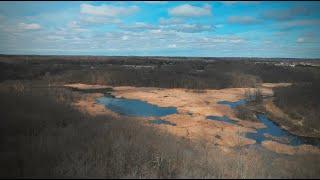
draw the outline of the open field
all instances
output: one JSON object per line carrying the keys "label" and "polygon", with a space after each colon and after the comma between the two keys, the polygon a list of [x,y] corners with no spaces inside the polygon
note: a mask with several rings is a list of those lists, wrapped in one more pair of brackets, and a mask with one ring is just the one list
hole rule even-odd
{"label": "open field", "polygon": [[[274,121],[280,128],[298,136],[320,138],[319,97],[320,70],[318,61],[298,59],[293,60],[261,59],[195,58],[133,57],[72,57],[50,56],[0,56],[0,85],[1,107],[0,115],[3,125],[1,131],[1,152],[0,177],[64,177],[169,178],[199,177],[204,178],[300,178],[304,177],[311,178],[320,177],[320,147],[307,144],[295,146],[279,143],[274,136],[260,144],[244,135],[267,127],[253,115],[261,112]],[[134,117],[118,114],[96,100],[104,96],[116,99],[131,99],[138,100],[160,107],[176,107],[176,113],[160,117],[161,119],[175,125],[149,123],[159,117]],[[234,108],[222,104],[223,101],[236,102],[247,98],[248,103]],[[233,124],[208,119],[209,116],[222,117],[226,116],[237,123]],[[288,66],[293,62],[296,66]]]}

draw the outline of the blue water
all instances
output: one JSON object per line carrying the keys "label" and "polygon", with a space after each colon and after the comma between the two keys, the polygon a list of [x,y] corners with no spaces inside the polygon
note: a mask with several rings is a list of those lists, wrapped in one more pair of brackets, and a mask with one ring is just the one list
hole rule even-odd
{"label": "blue water", "polygon": [[[267,118],[265,115],[261,114],[257,114],[257,119],[259,119],[265,126],[266,124],[266,128],[257,129],[257,133],[248,133],[247,132],[246,137],[256,140],[256,142],[260,144],[263,141],[269,139],[267,140],[272,140],[276,141],[280,143],[288,144],[294,146],[302,145],[303,144],[309,144],[317,146],[320,146],[320,139],[316,138],[313,138],[303,137],[292,134],[285,130],[280,128],[277,124]],[[265,137],[264,134],[269,134],[276,138],[274,139],[273,139],[269,137]]]}
{"label": "blue water", "polygon": [[207,116],[207,119],[220,121],[232,124],[236,124],[238,122],[236,121],[231,119],[224,115],[225,116]]}
{"label": "blue water", "polygon": [[231,108],[235,108],[240,105],[244,105],[246,102],[246,100],[244,99],[241,100],[233,102],[227,101],[219,101],[218,104],[221,104],[229,106]]}
{"label": "blue water", "polygon": [[159,119],[155,120],[151,120],[150,123],[155,124],[163,124],[167,125],[176,126],[176,124],[175,123],[171,123],[171,122]]}
{"label": "blue water", "polygon": [[177,111],[175,107],[161,107],[154,105],[148,103],[140,100],[136,100],[121,98],[110,97],[104,96],[105,97],[98,98],[97,101],[99,104],[103,104],[104,105],[109,109],[121,115],[130,116],[140,116],[144,117],[155,116],[164,116],[177,113]]}
{"label": "blue water", "polygon": [[[309,144],[317,146],[320,146],[320,139],[316,138],[312,138],[302,137],[295,135],[294,135],[283,129],[282,129],[275,123],[269,119],[263,114],[256,114],[257,119],[261,122],[266,126],[266,128],[256,129],[258,130],[254,133],[246,133],[245,137],[255,140],[259,145],[263,141],[268,140],[272,140],[276,141],[280,143],[288,144],[294,146],[305,144]],[[218,104],[222,104],[227,105],[232,108],[245,104],[247,102],[244,100],[240,100],[235,102],[223,101],[218,102]],[[238,122],[231,119],[226,116],[221,117],[217,116],[210,116],[206,117],[215,120],[222,121],[234,124],[238,124],[236,123]],[[269,135],[273,136],[273,138],[271,137],[265,136],[265,134],[269,134]]]}
{"label": "blue water", "polygon": [[255,133],[248,133],[247,132],[246,137],[256,140],[256,141],[259,145],[262,141],[267,140],[271,140],[271,138],[270,137],[266,137],[265,134],[268,134],[274,137],[279,140],[273,140],[278,141],[281,139],[287,141],[286,144],[295,145],[300,145],[304,143],[298,138],[300,137],[293,135],[289,133],[285,130],[281,129],[278,125],[268,119],[265,115],[261,114],[257,114],[256,117],[267,127],[265,128],[257,129],[257,132]]}

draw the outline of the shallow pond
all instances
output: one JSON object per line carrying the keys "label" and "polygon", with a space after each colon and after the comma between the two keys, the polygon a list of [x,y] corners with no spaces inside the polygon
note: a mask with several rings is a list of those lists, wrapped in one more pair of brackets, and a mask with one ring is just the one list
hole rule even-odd
{"label": "shallow pond", "polygon": [[233,102],[229,101],[219,101],[218,104],[221,104],[226,105],[232,108],[234,108],[240,105],[244,105],[246,102],[246,100],[244,99],[241,100]]}
{"label": "shallow pond", "polygon": [[155,119],[157,120],[151,120],[150,123],[155,124],[163,124],[167,125],[176,126],[176,124],[174,123],[172,123],[168,121],[160,119]]}
{"label": "shallow pond", "polygon": [[220,121],[232,124],[236,124],[238,122],[236,121],[231,119],[224,115],[225,116],[207,116],[207,119],[213,120]]}
{"label": "shallow pond", "polygon": [[[263,141],[268,140],[272,140],[276,141],[280,143],[288,144],[294,146],[305,144],[309,144],[317,146],[320,146],[320,139],[316,138],[308,138],[299,136],[292,134],[285,130],[281,128],[275,123],[269,119],[263,114],[256,114],[257,119],[261,122],[267,127],[265,128],[257,129],[257,132],[253,133],[246,133],[245,137],[255,140],[259,144]],[[232,108],[245,104],[247,102],[244,100],[240,100],[235,102],[223,101],[218,102],[218,104],[222,104],[227,105]],[[209,119],[227,122],[233,124],[237,124],[237,121],[231,119],[226,116],[221,117],[217,116],[208,116]]]}
{"label": "shallow pond", "polygon": [[97,99],[97,103],[105,105],[107,108],[121,115],[132,116],[144,116],[142,117],[156,116],[161,117],[159,116],[164,116],[177,113],[177,111],[175,107],[161,107],[139,100],[120,98],[118,98],[105,96]]}
{"label": "shallow pond", "polygon": [[[289,144],[293,146],[295,146],[305,144],[309,144],[317,146],[320,146],[320,140],[316,138],[311,138],[303,137],[292,134],[285,130],[281,128],[275,123],[262,114],[257,114],[256,116],[258,120],[259,120],[267,127],[265,128],[257,129],[257,133],[248,133],[247,132],[246,137],[253,139],[257,141],[257,143],[260,143],[265,140],[272,140],[276,141],[280,143]],[[267,136],[269,135],[273,136],[271,137]]]}

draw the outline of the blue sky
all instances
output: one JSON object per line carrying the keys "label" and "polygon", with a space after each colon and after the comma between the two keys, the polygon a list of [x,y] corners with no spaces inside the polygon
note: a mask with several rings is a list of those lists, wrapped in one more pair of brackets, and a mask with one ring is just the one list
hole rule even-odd
{"label": "blue sky", "polygon": [[118,55],[125,56],[129,55],[144,56],[201,56],[224,57],[285,57],[308,58],[320,58],[320,2],[287,2],[260,2],[210,1],[199,1],[195,2],[187,1],[168,2],[164,1],[146,2],[142,1],[128,2],[122,1],[118,2],[114,1],[106,2],[81,1],[76,2],[0,2],[0,54],[27,54],[78,55]]}

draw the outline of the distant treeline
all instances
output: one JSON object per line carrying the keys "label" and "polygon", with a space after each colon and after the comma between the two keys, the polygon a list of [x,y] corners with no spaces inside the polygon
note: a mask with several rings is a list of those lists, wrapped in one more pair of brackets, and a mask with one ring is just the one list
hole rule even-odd
{"label": "distant treeline", "polygon": [[312,67],[306,67],[300,66],[296,67],[276,66],[271,63],[257,63],[254,61],[245,60],[241,61],[224,59],[223,61],[211,60],[206,59],[200,60],[190,60],[186,61],[174,59],[170,59],[153,58],[149,57],[145,58],[139,57],[89,57],[79,57],[76,59],[69,57],[64,58],[53,56],[5,56],[0,58],[1,80],[10,79],[46,79],[51,82],[77,82],[106,84],[118,86],[119,85],[146,86],[173,88],[188,88],[199,89],[210,88],[215,89],[231,87],[255,87],[258,83],[265,82],[307,82],[315,80],[319,73],[319,69]]}

